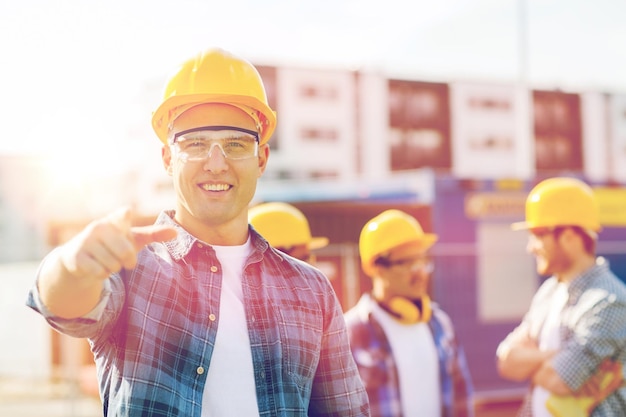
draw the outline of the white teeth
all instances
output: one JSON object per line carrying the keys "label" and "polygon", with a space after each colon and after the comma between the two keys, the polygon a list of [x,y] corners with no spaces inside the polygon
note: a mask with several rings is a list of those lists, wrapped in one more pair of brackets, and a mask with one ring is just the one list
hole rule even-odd
{"label": "white teeth", "polygon": [[230,188],[228,184],[202,184],[201,188],[207,191],[224,191]]}

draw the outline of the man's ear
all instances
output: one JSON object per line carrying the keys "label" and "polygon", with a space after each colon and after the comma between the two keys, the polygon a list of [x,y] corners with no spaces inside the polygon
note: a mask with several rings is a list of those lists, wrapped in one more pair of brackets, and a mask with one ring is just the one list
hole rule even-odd
{"label": "man's ear", "polygon": [[172,176],[172,159],[171,150],[169,146],[163,146],[161,149],[162,159],[163,165],[168,175]]}
{"label": "man's ear", "polygon": [[563,230],[558,236],[557,241],[565,247],[569,248],[579,244],[584,246],[583,241],[581,236],[571,228],[569,227]]}
{"label": "man's ear", "polygon": [[260,177],[264,172],[266,168],[269,157],[270,151],[269,145],[265,144],[259,148],[259,152],[258,161],[259,172],[258,177]]}

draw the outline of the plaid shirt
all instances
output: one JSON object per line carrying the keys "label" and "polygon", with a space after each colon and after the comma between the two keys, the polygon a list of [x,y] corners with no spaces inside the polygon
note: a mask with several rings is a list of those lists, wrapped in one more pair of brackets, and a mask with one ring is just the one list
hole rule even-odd
{"label": "plaid shirt", "polygon": [[[72,336],[89,338],[96,361],[105,416],[200,416],[205,382],[216,337],[222,276],[220,265],[213,249],[192,236],[173,222],[171,213],[163,212],[156,223],[178,227],[178,237],[173,241],[151,244],[139,253],[137,266],[132,270],[123,270],[109,278],[99,314],[72,320],[51,317],[40,301],[36,287],[31,291],[27,304],[42,313],[53,327]],[[351,354],[341,308],[328,279],[316,269],[270,248],[265,240],[250,227],[252,251],[244,266],[242,287],[250,341],[258,406],[260,416],[369,416],[368,399]]]}
{"label": "plaid shirt", "polygon": [[[352,350],[369,397],[372,417],[401,417],[402,413],[398,373],[389,342],[380,324],[372,315],[372,301],[369,294],[364,294],[356,306],[345,314]],[[428,324],[432,334],[438,355],[442,400],[441,417],[474,417],[472,384],[470,375],[462,348],[458,345],[454,335],[453,327],[449,318],[436,303],[432,303],[433,314]]]}
{"label": "plaid shirt", "polygon": [[[603,258],[598,258],[596,265],[572,281],[568,287],[568,299],[561,313],[559,335],[561,348],[558,353],[552,360],[553,367],[566,384],[574,391],[578,390],[596,370],[603,359],[610,358],[623,364],[626,368],[626,286],[610,271],[608,261]],[[544,282],[533,298],[529,310],[519,326],[502,342],[504,346],[521,331],[537,341],[558,283],[554,276]],[[596,417],[618,416],[622,417],[626,415],[626,387],[621,387],[597,406],[591,416]],[[530,395],[528,395],[518,416],[527,417],[531,416]]]}

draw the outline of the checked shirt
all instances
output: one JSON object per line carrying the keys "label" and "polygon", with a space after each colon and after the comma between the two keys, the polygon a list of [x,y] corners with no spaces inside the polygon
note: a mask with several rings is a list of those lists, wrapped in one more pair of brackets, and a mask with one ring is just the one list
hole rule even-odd
{"label": "checked shirt", "polygon": [[[345,313],[353,353],[366,387],[369,397],[372,417],[402,417],[402,411],[398,372],[389,341],[381,325],[372,314],[372,302],[369,294],[364,294],[355,307]],[[433,313],[428,325],[433,337],[439,362],[441,401],[441,417],[474,417],[473,388],[470,374],[462,348],[458,345],[450,318],[434,301],[432,307]]]}
{"label": "checked shirt", "polygon": [[[140,251],[136,268],[115,273],[108,279],[100,305],[85,318],[66,320],[51,316],[40,302],[36,287],[31,290],[27,304],[44,315],[53,328],[72,336],[89,338],[96,362],[105,416],[127,417],[150,416],[171,416],[200,417],[203,391],[216,337],[222,276],[221,267],[213,249],[190,235],[172,220],[173,212],[162,212],[156,223],[177,226],[179,236],[173,241],[152,244]],[[250,227],[252,251],[244,266],[242,285],[251,349],[258,406],[260,416],[369,416],[368,399],[351,354],[341,308],[329,281],[319,270],[270,248],[265,240]]]}
{"label": "checked shirt", "polygon": [[[573,280],[568,287],[568,299],[561,313],[559,335],[561,348],[552,361],[554,369],[568,386],[574,391],[578,390],[596,370],[604,358],[610,358],[626,367],[626,286],[610,271],[608,261],[600,257],[593,267]],[[543,283],[532,300],[531,305],[520,325],[501,343],[506,344],[508,339],[523,331],[536,341],[558,283],[555,277],[551,277]],[[591,415],[593,417],[626,416],[626,388],[622,387],[601,402]],[[520,412],[521,417],[531,416],[528,397]]]}

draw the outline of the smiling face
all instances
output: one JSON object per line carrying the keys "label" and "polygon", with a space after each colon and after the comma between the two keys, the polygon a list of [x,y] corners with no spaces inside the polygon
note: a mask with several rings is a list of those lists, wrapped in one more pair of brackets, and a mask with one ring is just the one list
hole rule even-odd
{"label": "smiling face", "polygon": [[[225,158],[222,152],[213,152],[203,160],[185,162],[184,158],[180,158],[173,146],[165,146],[162,152],[163,162],[168,174],[172,176],[177,199],[175,220],[188,231],[195,236],[210,244],[231,245],[244,243],[247,238],[247,213],[248,205],[254,195],[258,179],[264,172],[269,154],[269,145],[264,145],[259,148],[258,156],[245,159],[233,160]],[[174,121],[171,135],[191,129],[208,126],[230,126],[250,130],[257,130],[253,119],[240,109],[229,105],[210,103],[196,106],[188,110]]]}

